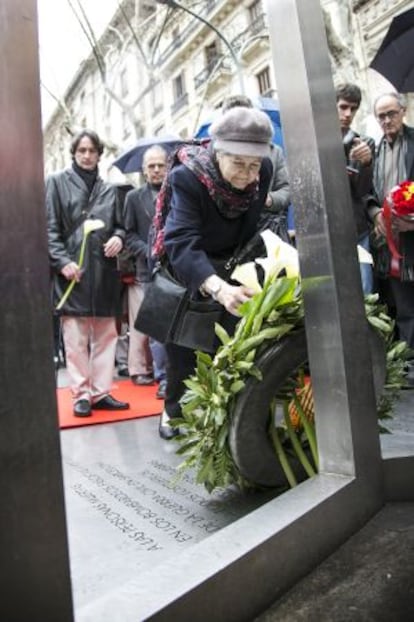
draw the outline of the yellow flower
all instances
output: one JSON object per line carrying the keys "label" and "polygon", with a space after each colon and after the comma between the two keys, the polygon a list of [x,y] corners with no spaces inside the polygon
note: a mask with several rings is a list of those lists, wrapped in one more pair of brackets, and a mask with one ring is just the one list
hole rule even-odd
{"label": "yellow flower", "polygon": [[406,186],[406,187],[404,191],[403,192],[404,199],[408,201],[412,199],[414,196],[414,182],[413,182]]}

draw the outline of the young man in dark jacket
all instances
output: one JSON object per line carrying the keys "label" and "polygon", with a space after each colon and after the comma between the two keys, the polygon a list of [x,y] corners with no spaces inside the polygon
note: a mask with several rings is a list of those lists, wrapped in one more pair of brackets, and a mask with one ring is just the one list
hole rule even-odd
{"label": "young man in dark jacket", "polygon": [[[115,351],[117,340],[116,318],[121,312],[120,278],[117,270],[116,257],[123,247],[125,234],[122,222],[122,211],[116,186],[103,182],[98,173],[98,163],[103,150],[103,145],[96,133],[90,130],[83,130],[72,140],[71,153],[73,158],[72,167],[47,177],[46,186],[46,200],[49,254],[53,277],[53,304],[55,309],[71,281],[75,281],[75,286],[60,311],[67,367],[74,404],[74,415],[81,417],[91,416],[91,410],[121,410],[130,408],[127,403],[118,401],[110,395],[115,363]],[[102,226],[88,234],[83,262],[80,266],[80,252],[85,234],[84,221],[98,219]]]}
{"label": "young man in dark jacket", "polygon": [[[358,85],[348,83],[337,86],[336,93],[337,110],[345,149],[354,220],[356,227],[358,245],[369,251],[369,236],[372,225],[367,212],[367,205],[375,202],[373,195],[373,172],[375,144],[373,138],[361,136],[350,127],[361,102],[361,91]],[[368,263],[360,263],[362,285],[364,294],[372,294],[373,284],[372,265]]]}

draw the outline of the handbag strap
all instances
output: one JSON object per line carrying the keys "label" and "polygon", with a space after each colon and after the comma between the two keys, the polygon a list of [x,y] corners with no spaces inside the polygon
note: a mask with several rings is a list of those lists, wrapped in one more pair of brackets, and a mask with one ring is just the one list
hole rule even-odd
{"label": "handbag strap", "polygon": [[224,264],[224,269],[228,272],[232,271],[236,265],[240,264],[253,259],[257,257],[258,253],[253,251],[258,248],[258,243],[262,249],[264,245],[260,232],[256,232],[245,244],[239,244],[238,246],[230,258],[227,259]]}
{"label": "handbag strap", "polygon": [[90,202],[90,194],[85,205],[82,207],[81,213],[78,217],[72,224],[69,228],[65,236],[64,237],[65,241],[69,239],[74,232],[79,228],[90,215],[92,211],[92,206]]}

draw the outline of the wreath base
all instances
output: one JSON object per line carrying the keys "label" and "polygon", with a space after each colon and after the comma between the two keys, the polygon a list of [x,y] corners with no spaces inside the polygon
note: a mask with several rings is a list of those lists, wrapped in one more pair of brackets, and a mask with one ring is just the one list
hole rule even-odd
{"label": "wreath base", "polygon": [[[248,481],[255,485],[267,487],[286,487],[286,478],[269,435],[269,407],[276,394],[285,384],[287,379],[293,376],[298,369],[307,363],[308,357],[305,330],[301,329],[290,333],[285,337],[273,344],[259,356],[256,365],[262,373],[263,379],[260,381],[253,377],[248,378],[242,391],[238,394],[232,414],[229,435],[229,446],[234,461],[242,476]],[[386,376],[386,350],[384,341],[373,328],[369,327],[375,393],[378,401],[382,393]],[[307,476],[300,462],[294,454],[288,458],[298,481],[304,480]]]}

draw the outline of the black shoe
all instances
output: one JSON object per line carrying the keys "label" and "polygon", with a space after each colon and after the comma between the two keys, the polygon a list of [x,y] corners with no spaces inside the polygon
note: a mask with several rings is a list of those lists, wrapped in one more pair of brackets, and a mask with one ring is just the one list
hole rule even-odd
{"label": "black shoe", "polygon": [[140,386],[152,386],[156,383],[154,379],[151,375],[139,374],[131,376],[131,379],[134,384]]}
{"label": "black shoe", "polygon": [[129,377],[129,371],[127,367],[119,367],[117,371],[117,375],[120,377]]}
{"label": "black shoe", "polygon": [[163,412],[160,418],[159,429],[159,436],[165,440],[169,440],[179,435],[179,428],[174,428],[169,425],[169,418],[167,414]]}
{"label": "black shoe", "polygon": [[74,404],[73,415],[79,417],[86,417],[91,416],[91,406],[88,400],[86,399],[81,399]]}
{"label": "black shoe", "polygon": [[156,398],[159,399],[165,399],[166,396],[167,382],[165,379],[160,381],[158,389],[156,393]]}
{"label": "black shoe", "polygon": [[111,410],[109,411],[126,410],[130,408],[129,403],[124,402],[117,400],[110,395],[108,395],[92,405],[92,410]]}

